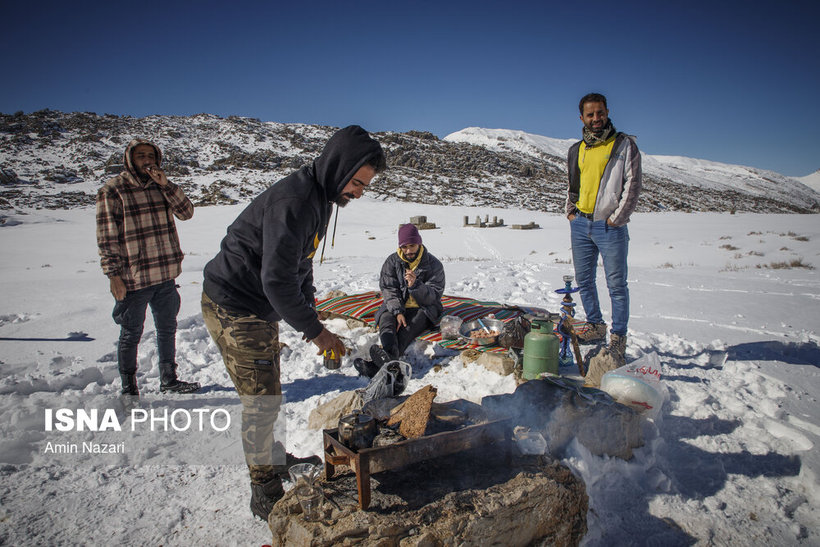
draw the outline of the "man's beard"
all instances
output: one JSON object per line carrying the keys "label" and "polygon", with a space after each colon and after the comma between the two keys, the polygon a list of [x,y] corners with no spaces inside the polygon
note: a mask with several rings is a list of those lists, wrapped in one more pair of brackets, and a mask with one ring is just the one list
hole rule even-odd
{"label": "man's beard", "polygon": [[335,203],[340,207],[345,207],[351,200],[355,198],[354,194],[347,193],[343,193],[336,198]]}
{"label": "man's beard", "polygon": [[135,171],[137,175],[138,179],[139,179],[143,182],[145,182],[151,179],[150,174],[144,169],[141,170],[135,166]]}

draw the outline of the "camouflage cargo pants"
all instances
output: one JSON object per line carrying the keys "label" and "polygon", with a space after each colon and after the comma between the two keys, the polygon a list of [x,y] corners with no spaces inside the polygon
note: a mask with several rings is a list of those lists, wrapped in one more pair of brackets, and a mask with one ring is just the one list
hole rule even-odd
{"label": "camouflage cargo pants", "polygon": [[286,456],[283,443],[275,441],[275,427],[282,401],[280,378],[280,347],[278,339],[278,324],[265,321],[254,315],[240,314],[226,309],[215,303],[203,291],[201,304],[204,322],[212,338],[219,349],[228,373],[234,384],[242,404],[242,435],[243,447],[252,482],[261,484],[270,481],[276,474],[286,471]]}

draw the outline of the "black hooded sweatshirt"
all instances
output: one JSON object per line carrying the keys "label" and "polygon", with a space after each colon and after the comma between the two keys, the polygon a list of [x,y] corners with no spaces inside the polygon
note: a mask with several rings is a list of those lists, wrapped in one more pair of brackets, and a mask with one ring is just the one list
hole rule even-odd
{"label": "black hooded sweatshirt", "polygon": [[205,266],[203,290],[219,306],[241,314],[252,314],[271,322],[283,320],[310,339],[317,337],[323,328],[314,309],[313,257],[326,231],[333,203],[353,176],[366,162],[382,153],[381,145],[359,126],[350,126],[336,132],[327,143],[320,156],[309,165],[280,180],[254,199],[228,228],[219,253]]}

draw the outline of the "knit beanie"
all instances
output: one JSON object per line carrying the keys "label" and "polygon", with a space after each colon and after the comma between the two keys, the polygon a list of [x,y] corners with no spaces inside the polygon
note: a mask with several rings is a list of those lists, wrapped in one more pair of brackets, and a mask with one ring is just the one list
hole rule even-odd
{"label": "knit beanie", "polygon": [[408,223],[400,226],[398,234],[399,247],[410,244],[422,244],[422,239],[415,225],[411,223]]}

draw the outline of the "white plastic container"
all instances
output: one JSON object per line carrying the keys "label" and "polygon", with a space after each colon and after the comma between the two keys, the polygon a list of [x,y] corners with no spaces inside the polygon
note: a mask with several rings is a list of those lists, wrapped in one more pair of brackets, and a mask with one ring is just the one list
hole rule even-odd
{"label": "white plastic container", "polygon": [[636,409],[640,411],[651,411],[660,408],[663,402],[663,398],[659,392],[651,385],[633,376],[618,374],[614,372],[604,374],[601,380],[601,389],[609,394],[618,402]]}
{"label": "white plastic container", "polygon": [[606,392],[619,403],[629,406],[644,413],[650,418],[654,418],[660,413],[663,403],[668,397],[668,391],[661,379],[661,364],[658,355],[652,352],[627,365],[606,373],[602,376],[600,389]]}

